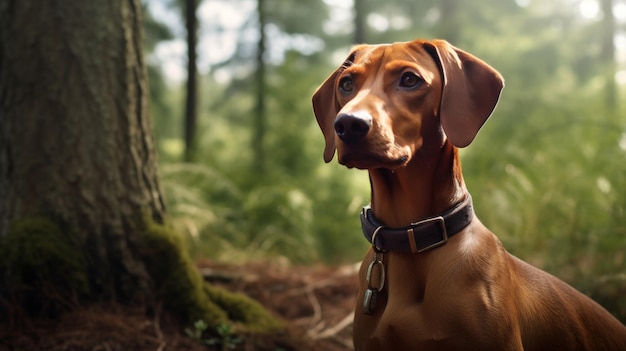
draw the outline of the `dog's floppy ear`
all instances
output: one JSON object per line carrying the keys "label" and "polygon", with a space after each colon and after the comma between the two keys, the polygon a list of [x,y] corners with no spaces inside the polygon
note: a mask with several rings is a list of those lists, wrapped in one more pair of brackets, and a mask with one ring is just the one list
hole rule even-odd
{"label": "dog's floppy ear", "polygon": [[330,162],[333,158],[336,147],[335,142],[335,136],[334,123],[336,116],[340,109],[336,95],[337,84],[336,80],[343,70],[351,65],[354,61],[358,47],[355,47],[352,52],[342,65],[333,72],[322,84],[313,95],[312,100],[314,113],[317,121],[321,129],[325,139],[324,159],[326,163]]}
{"label": "dog's floppy ear", "polygon": [[336,86],[336,77],[341,73],[341,68],[339,68],[326,79],[313,95],[312,100],[314,113],[318,124],[321,129],[325,139],[324,161],[327,163],[331,161],[334,155],[336,147],[335,144],[335,139],[334,122],[339,109],[335,94]]}
{"label": "dog's floppy ear", "polygon": [[495,69],[476,57],[457,48],[442,40],[436,40],[424,43],[427,50],[436,55],[435,60],[439,62],[443,81],[443,90],[440,105],[440,119],[442,127],[452,144],[458,147],[465,147],[471,143],[482,126],[492,113],[498,101],[501,91],[504,86],[504,81],[502,77]]}

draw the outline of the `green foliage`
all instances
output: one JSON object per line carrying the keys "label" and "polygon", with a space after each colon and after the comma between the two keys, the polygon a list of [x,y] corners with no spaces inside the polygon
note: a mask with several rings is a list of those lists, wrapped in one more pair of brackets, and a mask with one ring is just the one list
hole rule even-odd
{"label": "green foliage", "polygon": [[187,335],[195,341],[201,343],[203,342],[203,339],[202,334],[207,330],[209,326],[202,320],[197,320],[193,325],[194,329],[185,328],[185,331]]}
{"label": "green foliage", "polygon": [[185,330],[188,336],[197,342],[202,344],[220,346],[222,350],[234,349],[237,344],[241,343],[241,339],[235,336],[233,327],[229,324],[221,323],[216,327],[216,332],[217,336],[206,339],[202,336],[209,327],[203,320],[199,320],[194,323],[194,328],[193,330],[186,328]]}
{"label": "green foliage", "polygon": [[[553,2],[482,0],[471,2],[452,2],[392,0],[368,2],[367,41],[371,43],[410,40],[416,37],[443,37],[495,66],[505,77],[507,86],[497,109],[472,146],[463,152],[465,178],[474,197],[479,217],[504,241],[507,248],[520,257],[556,274],[591,295],[606,296],[621,291],[617,282],[626,268],[626,126],[624,106],[607,105],[606,93],[613,79],[606,80],[610,67],[602,55],[603,17],[590,18],[582,16],[577,6],[561,1]],[[289,2],[283,7],[271,7],[268,21],[275,26],[267,45],[308,35],[313,39],[308,52],[297,46],[272,50],[267,69],[268,81],[265,102],[267,110],[267,172],[260,174],[252,171],[253,153],[250,146],[254,100],[251,64],[254,56],[250,36],[240,35],[240,49],[231,61],[220,63],[219,70],[232,73],[233,81],[219,84],[210,73],[202,83],[200,154],[196,165],[163,165],[164,185],[178,228],[187,228],[194,254],[235,261],[281,256],[296,262],[326,261],[334,262],[359,260],[367,246],[359,231],[358,211],[368,200],[369,187],[365,172],[347,170],[335,164],[322,163],[323,139],[312,114],[310,98],[315,89],[340,62],[350,46],[352,23],[318,1],[311,1],[305,17]],[[182,106],[180,88],[170,87],[173,106]],[[626,101],[623,86],[618,86],[618,102]]]}
{"label": "green foliage", "polygon": [[80,297],[85,296],[89,293],[89,285],[82,252],[73,238],[63,231],[51,221],[42,217],[34,217],[15,221],[0,242],[0,291],[7,300],[15,301],[19,305],[25,307],[28,313],[35,315],[54,315],[60,312],[68,310]]}
{"label": "green foliage", "polygon": [[[234,184],[233,178],[221,174],[206,166],[183,164],[170,164],[162,168],[162,181],[164,193],[168,199],[174,227],[182,233],[186,233],[191,242],[190,248],[193,255],[199,255],[232,262],[273,259],[284,257],[291,261],[303,263],[317,261],[321,257],[328,260],[345,261],[344,253],[348,252],[353,255],[347,259],[356,260],[366,247],[362,242],[356,217],[361,203],[366,201],[364,196],[352,199],[347,192],[353,185],[327,174],[319,174],[320,183],[327,177],[327,187],[317,189],[302,185],[289,177],[283,176],[265,184],[255,184],[247,191],[244,184]],[[342,230],[353,235],[341,238]],[[337,211],[329,218],[327,213],[329,209]],[[319,214],[320,221],[314,221]]]}
{"label": "green foliage", "polygon": [[219,324],[216,329],[218,336],[219,337],[208,340],[208,345],[221,345],[222,350],[234,349],[237,344],[241,343],[241,339],[234,335],[234,331],[232,326],[228,324]]}

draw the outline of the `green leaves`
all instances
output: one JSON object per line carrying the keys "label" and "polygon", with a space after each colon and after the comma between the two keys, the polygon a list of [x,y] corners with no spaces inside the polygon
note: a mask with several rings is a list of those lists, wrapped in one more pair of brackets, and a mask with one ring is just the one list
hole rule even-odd
{"label": "green leaves", "polygon": [[[614,111],[605,102],[607,64],[600,56],[601,19],[584,18],[578,9],[561,1],[553,3],[482,0],[475,2],[449,2],[458,8],[443,8],[435,1],[412,2],[393,0],[368,2],[368,43],[400,41],[421,37],[440,37],[444,32],[455,36],[454,44],[489,62],[504,75],[507,85],[495,113],[469,148],[463,150],[464,176],[475,199],[478,215],[514,253],[573,282],[585,277],[590,280],[624,270],[626,266],[623,250],[626,244],[626,151],[619,146],[625,132],[624,107]],[[370,197],[366,173],[322,162],[323,139],[312,115],[310,97],[315,89],[340,61],[350,45],[350,19],[336,21],[342,10],[313,0],[304,12],[293,2],[270,7],[269,21],[276,26],[268,40],[268,49],[293,34],[306,35],[326,43],[322,51],[287,50],[280,60],[268,60],[265,105],[267,110],[266,153],[266,173],[251,172],[254,154],[250,147],[254,101],[250,49],[233,61],[221,64],[220,69],[230,69],[234,81],[219,84],[210,73],[203,83],[199,165],[163,167],[164,186],[176,223],[193,237],[195,252],[236,259],[283,256],[296,262],[358,260],[367,247],[360,234],[357,213]],[[330,35],[322,24],[332,22],[346,30]],[[182,102],[178,89],[169,94],[170,104]],[[373,27],[375,21],[388,23],[388,30],[380,31]]]}

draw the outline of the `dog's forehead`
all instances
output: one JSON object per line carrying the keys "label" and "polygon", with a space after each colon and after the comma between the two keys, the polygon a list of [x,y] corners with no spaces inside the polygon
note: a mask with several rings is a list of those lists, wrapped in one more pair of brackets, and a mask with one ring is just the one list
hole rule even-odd
{"label": "dog's forehead", "polygon": [[415,63],[419,65],[437,67],[432,57],[424,47],[424,41],[418,40],[406,42],[400,42],[389,44],[367,45],[362,45],[355,47],[353,51],[346,61],[344,66],[359,65],[367,66],[376,65],[385,65],[394,61],[403,61]]}

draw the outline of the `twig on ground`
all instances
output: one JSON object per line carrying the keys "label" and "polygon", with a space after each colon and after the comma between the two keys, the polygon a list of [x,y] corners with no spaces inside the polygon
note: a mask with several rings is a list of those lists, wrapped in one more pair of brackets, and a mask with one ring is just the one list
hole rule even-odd
{"label": "twig on ground", "polygon": [[353,323],[353,312],[348,313],[342,320],[333,326],[334,327],[327,328],[322,332],[315,335],[311,337],[314,339],[320,339],[329,338],[334,336],[339,333],[339,332]]}

